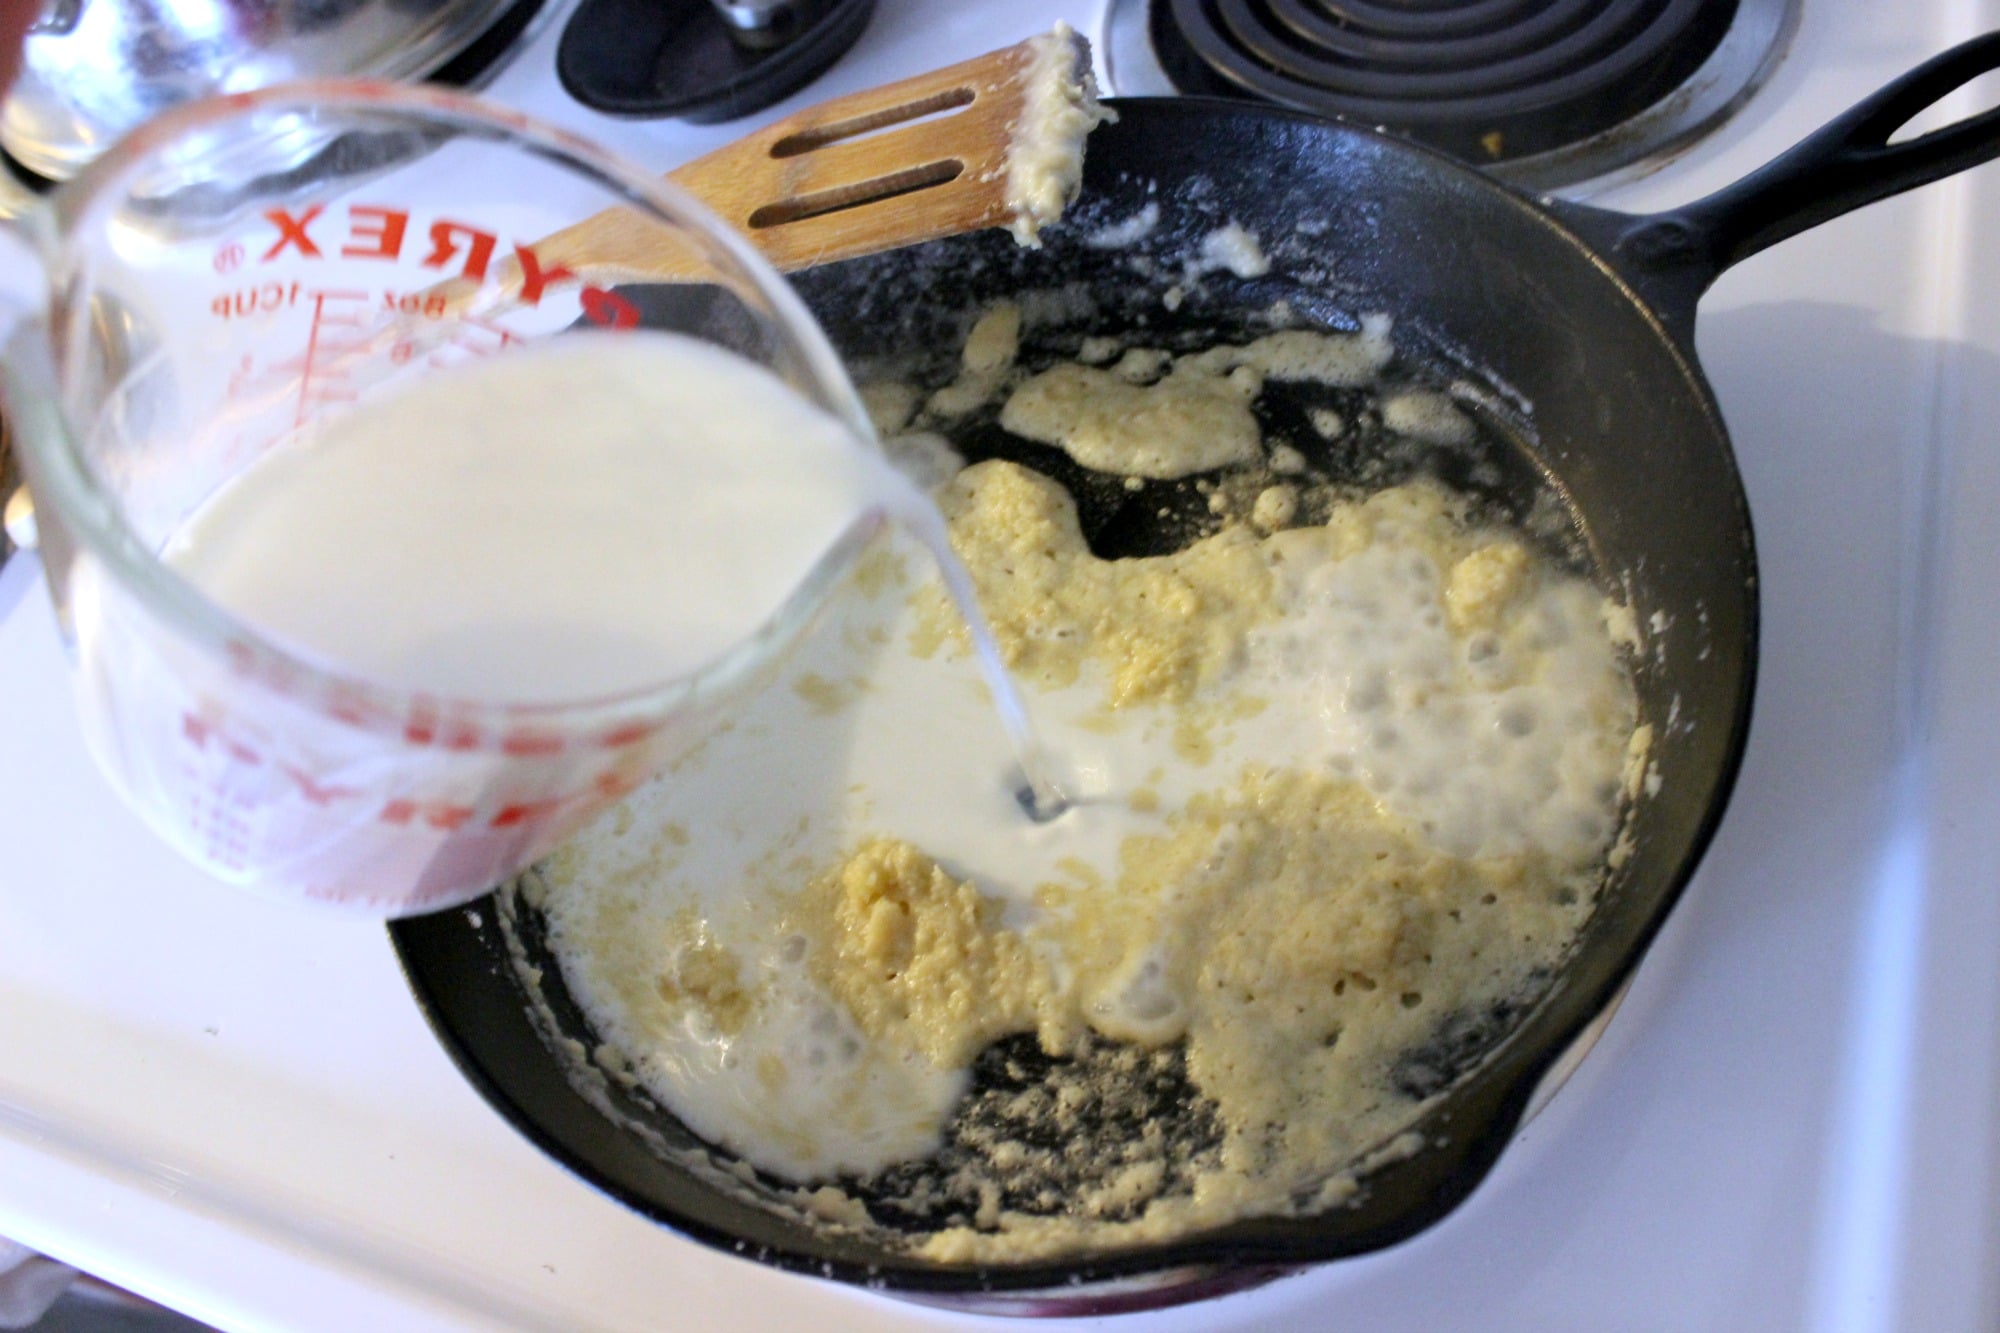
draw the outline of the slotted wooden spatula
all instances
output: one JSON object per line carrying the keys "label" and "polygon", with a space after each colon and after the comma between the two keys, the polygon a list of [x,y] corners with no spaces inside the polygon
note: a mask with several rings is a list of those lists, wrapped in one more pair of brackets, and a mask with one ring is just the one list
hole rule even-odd
{"label": "slotted wooden spatula", "polygon": [[[1021,209],[1010,187],[1010,168],[1034,127],[1031,103],[1055,90],[1090,87],[1088,44],[1076,33],[1062,29],[960,64],[808,108],[687,164],[669,175],[749,238],[777,268],[791,270],[994,226],[1021,224]],[[602,282],[687,277],[691,256],[665,230],[624,209],[606,210],[544,239],[533,247],[544,270],[560,263],[581,278]],[[1027,232],[1051,217],[1029,216]]]}

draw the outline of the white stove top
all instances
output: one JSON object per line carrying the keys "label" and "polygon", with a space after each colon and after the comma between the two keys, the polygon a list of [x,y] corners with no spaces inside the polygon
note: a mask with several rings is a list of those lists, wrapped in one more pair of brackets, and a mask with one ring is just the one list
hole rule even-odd
{"label": "white stove top", "polygon": [[[1407,1245],[1203,1305],[1119,1320],[1119,1329],[1338,1327],[1409,1329],[1979,1329],[2000,1309],[2000,782],[2000,703],[1989,683],[2000,640],[2000,299],[2000,167],[1989,167],[1823,226],[1728,273],[1702,307],[1699,347],[1738,447],[1760,538],[1766,621],[1756,719],[1738,792],[1712,851],[1596,1051],[1459,1212]],[[766,1270],[681,1240],[579,1184],[516,1135],[462,1081],[416,1014],[381,928],[276,907],[211,884],[152,841],[92,770],[69,712],[56,633],[31,557],[0,569],[0,1232],[228,1329],[919,1329],[980,1323]],[[1792,53],[1748,110],[1677,164],[1598,200],[1638,211],[1682,202],[1741,175],[1869,91],[1957,39],[2000,25],[2000,0],[1808,0]],[[1099,6],[1080,0],[883,0],[872,26],[842,64],[782,110],[1010,43],[1061,17],[1094,34]],[[567,100],[553,76],[554,22],[488,90],[664,170],[741,128],[607,121]]]}

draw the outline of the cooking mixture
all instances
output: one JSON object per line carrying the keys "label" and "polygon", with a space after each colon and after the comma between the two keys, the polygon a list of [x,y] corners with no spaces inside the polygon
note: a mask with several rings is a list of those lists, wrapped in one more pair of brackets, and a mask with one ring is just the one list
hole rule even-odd
{"label": "cooking mixture", "polygon": [[[649,1092],[777,1202],[831,1225],[898,1237],[937,1261],[994,1261],[1158,1239],[1250,1214],[1318,1210],[1349,1196],[1366,1161],[1417,1147],[1404,1130],[1548,983],[1617,859],[1620,806],[1645,781],[1646,746],[1624,657],[1635,638],[1629,613],[1582,572],[1552,511],[1521,522],[1423,475],[1366,488],[1327,479],[1310,457],[1362,428],[1431,449],[1477,449],[1486,427],[1451,392],[1404,363],[1389,319],[1370,315],[1343,329],[1295,327],[1281,308],[1253,335],[1192,349],[1086,336],[1055,357],[1021,352],[1048,302],[984,310],[948,373],[880,366],[863,390],[892,457],[934,489],[985,613],[1076,801],[1060,819],[1035,824],[1014,801],[1009,752],[954,616],[917,548],[885,537],[768,690],[723,731],[518,884],[509,912],[531,909],[601,1043],[570,1048],[578,1087],[609,1077]],[[952,444],[969,423],[993,422],[1133,492],[1192,484],[1207,501],[1206,532],[1165,555],[1102,559],[1085,541],[1072,495],[1040,470],[995,458],[964,467]],[[1277,387],[1326,397],[1308,416],[1318,440],[1272,438],[1255,409]],[[1228,227],[1203,242],[1209,268],[1257,272],[1257,238]]]}

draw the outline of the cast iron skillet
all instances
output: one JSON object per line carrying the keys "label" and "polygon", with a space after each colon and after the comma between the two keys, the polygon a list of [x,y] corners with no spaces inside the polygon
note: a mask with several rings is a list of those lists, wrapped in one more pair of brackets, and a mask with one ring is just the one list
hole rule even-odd
{"label": "cast iron skillet", "polygon": [[[848,355],[954,345],[965,312],[993,295],[1078,282],[1103,290],[1129,286],[1133,265],[1187,252],[1200,233],[1233,218],[1265,239],[1273,270],[1256,280],[1202,284],[1171,319],[1159,309],[1157,285],[1138,306],[1109,299],[1098,318],[1172,337],[1175,330],[1285,298],[1301,318],[1336,324],[1382,309],[1436,367],[1487,385],[1496,423],[1523,453],[1498,491],[1547,488],[1566,501],[1593,566],[1628,598],[1644,636],[1635,671],[1661,784],[1628,811],[1632,854],[1609,876],[1594,915],[1564,968],[1527,1011],[1488,1015],[1440,1038],[1448,1089],[1417,1124],[1423,1150],[1369,1170],[1353,1204],[1305,1218],[1256,1218],[1166,1244],[1079,1259],[992,1267],[940,1267],[766,1211],[660,1156],[577,1094],[529,1019],[492,902],[394,924],[391,932],[416,997],[459,1067],[503,1115],[550,1154],[614,1197],[696,1239],[780,1266],[955,1304],[1022,1311],[1108,1309],[1199,1295],[1279,1270],[1387,1246],[1439,1220],[1470,1193],[1511,1137],[1543,1076],[1618,992],[1690,876],[1721,816],[1746,740],[1757,648],[1756,577],[1750,521],[1729,441],[1693,353],[1694,306],[1718,273],[1767,246],[1846,211],[2000,155],[2000,109],[1900,143],[1889,138],[1918,113],[2000,63],[2000,32],[1971,41],[1909,73],[1746,180],[1672,213],[1638,217],[1526,197],[1457,163],[1382,135],[1274,109],[1196,100],[1128,101],[1090,143],[1082,216],[1030,253],[991,233],[805,274],[798,285]],[[1081,243],[1092,227],[1134,215],[1158,203],[1163,221],[1138,250],[1099,251]],[[1092,542],[1143,549],[1149,540],[1112,507],[1094,511]],[[632,1101],[620,1106],[674,1145],[694,1142],[670,1115]]]}

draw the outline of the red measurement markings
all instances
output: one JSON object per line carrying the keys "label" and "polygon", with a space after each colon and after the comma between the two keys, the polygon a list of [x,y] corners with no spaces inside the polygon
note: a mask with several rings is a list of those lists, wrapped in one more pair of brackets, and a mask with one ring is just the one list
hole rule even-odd
{"label": "red measurement markings", "polygon": [[296,307],[304,289],[299,281],[288,282],[272,281],[251,285],[220,293],[211,300],[209,308],[212,314],[226,321],[261,314],[272,314]]}
{"label": "red measurement markings", "polygon": [[469,356],[479,357],[493,354],[523,342],[522,338],[496,322],[483,318],[467,318],[455,322],[443,343],[431,349],[428,363],[440,368]]}
{"label": "red measurement markings", "polygon": [[[259,398],[280,412],[289,398],[293,429],[301,428],[327,406],[355,402],[368,384],[362,370],[372,361],[401,367],[423,356],[427,365],[442,367],[469,356],[488,356],[525,340],[494,319],[453,310],[452,298],[434,288],[324,288],[288,277],[236,285],[211,297],[208,310],[220,321],[264,321],[303,310],[309,319],[302,352],[255,369],[248,358],[227,377],[228,400],[256,407]],[[406,210],[369,205],[349,205],[344,220],[327,215],[326,205],[313,205],[296,210],[274,209],[264,215],[278,233],[257,255],[259,265],[282,259],[413,260],[423,268],[447,275],[455,264],[461,278],[483,282],[501,244],[495,234],[452,219],[416,219]],[[578,282],[577,275],[560,264],[545,267],[532,247],[512,244],[513,303],[535,307],[552,285]],[[622,295],[585,282],[577,295],[583,322],[615,330],[637,326],[640,311]],[[255,251],[232,241],[214,256],[217,273],[236,273]]]}
{"label": "red measurement markings", "polygon": [[364,336],[371,326],[369,293],[349,290],[314,291],[311,322],[299,367],[299,390],[294,425],[302,427],[316,408],[329,402],[352,402],[359,393],[349,377],[359,352],[364,352],[370,340],[363,336],[343,337],[343,332]]}
{"label": "red measurement markings", "polygon": [[[410,795],[377,796],[360,787],[322,779],[294,765],[274,760],[254,746],[229,735],[220,716],[183,712],[179,737],[187,749],[209,761],[200,767],[183,765],[198,787],[215,792],[213,810],[205,818],[212,822],[227,818],[240,829],[241,817],[221,810],[220,794],[227,786],[215,781],[214,764],[275,772],[283,778],[285,793],[315,808],[363,801],[375,820],[396,827],[424,826],[452,832],[464,827],[502,829],[592,811],[635,790],[645,774],[608,734],[581,745],[604,757],[605,765],[593,773],[569,774],[574,786],[547,796],[493,805],[474,805],[447,799]],[[550,750],[547,737],[510,734],[498,737],[503,754],[541,756],[572,748],[558,739]],[[464,747],[453,743],[478,736],[447,729],[435,735],[417,732],[414,723],[406,738],[418,745],[436,745],[447,750]]]}
{"label": "red measurement markings", "polygon": [[382,310],[408,318],[442,319],[450,314],[450,300],[444,293],[438,291],[400,292],[389,288],[382,293]]}
{"label": "red measurement markings", "polygon": [[243,354],[230,372],[226,382],[225,397],[231,401],[241,400],[255,391],[258,365],[250,354]]}

